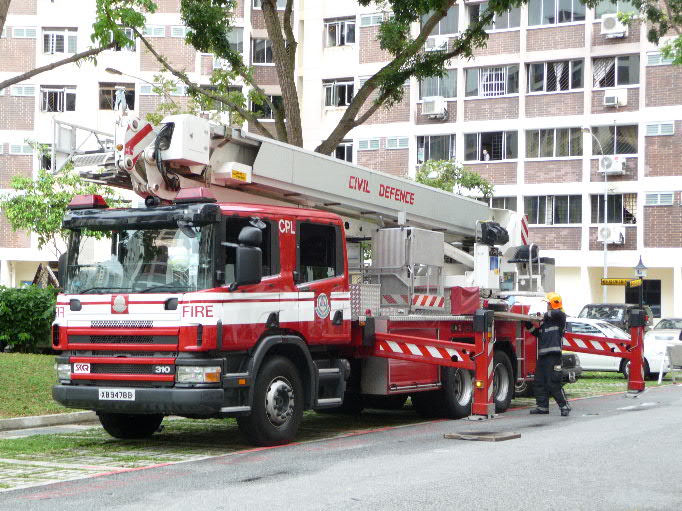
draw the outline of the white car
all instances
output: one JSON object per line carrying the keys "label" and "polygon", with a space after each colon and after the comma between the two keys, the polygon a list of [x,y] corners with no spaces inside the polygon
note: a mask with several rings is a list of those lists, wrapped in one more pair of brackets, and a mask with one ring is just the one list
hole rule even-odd
{"label": "white car", "polygon": [[[664,374],[670,371],[666,353],[668,345],[682,345],[680,339],[680,329],[670,329],[665,327],[678,325],[665,323],[667,321],[677,321],[682,328],[682,320],[662,320],[656,327],[645,334],[644,339],[644,368],[645,378],[654,380],[658,378],[658,373],[662,370]],[[630,339],[630,335],[621,329],[604,321],[600,320],[581,318],[567,318],[567,332],[621,339]],[[621,372],[627,378],[629,365],[625,359],[594,354],[580,353],[580,365],[584,371],[604,371]]]}

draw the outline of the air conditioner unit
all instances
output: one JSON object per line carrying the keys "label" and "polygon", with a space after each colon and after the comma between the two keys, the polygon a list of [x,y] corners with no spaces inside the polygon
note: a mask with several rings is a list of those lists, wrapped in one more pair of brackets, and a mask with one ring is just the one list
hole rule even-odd
{"label": "air conditioner unit", "polygon": [[608,38],[621,38],[627,36],[627,26],[620,21],[617,14],[606,14],[602,16],[601,23],[601,31],[600,33]]}
{"label": "air conditioner unit", "polygon": [[624,244],[625,238],[625,228],[620,225],[602,225],[598,227],[598,232],[597,241],[609,244],[616,244],[620,245]]}
{"label": "air conditioner unit", "polygon": [[606,156],[602,156],[599,161],[599,172],[609,175],[621,175],[625,172],[626,162],[625,157],[616,155],[610,155]]}
{"label": "air conditioner unit", "polygon": [[446,36],[432,36],[427,38],[425,45],[425,51],[443,51],[448,49],[449,38]]}
{"label": "air conditioner unit", "polygon": [[613,95],[606,93],[603,99],[603,105],[606,106],[611,106],[615,107],[620,106],[619,98],[617,95]]}
{"label": "air conditioner unit", "polygon": [[432,96],[423,98],[422,109],[421,114],[429,117],[430,118],[445,118],[447,114],[447,106],[444,97],[440,96]]}
{"label": "air conditioner unit", "polygon": [[627,89],[612,89],[605,92],[603,99],[603,105],[605,106],[616,107],[627,106]]}

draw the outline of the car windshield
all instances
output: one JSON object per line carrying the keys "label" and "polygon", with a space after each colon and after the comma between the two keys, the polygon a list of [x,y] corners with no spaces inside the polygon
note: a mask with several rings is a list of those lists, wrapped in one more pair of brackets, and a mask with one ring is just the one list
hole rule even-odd
{"label": "car windshield", "polygon": [[599,325],[600,329],[604,332],[607,337],[615,338],[620,339],[630,339],[630,336],[622,329],[608,323],[604,322],[600,322]]}
{"label": "car windshield", "polygon": [[582,309],[578,317],[592,319],[597,319],[613,321],[622,321],[623,317],[623,306],[610,306],[604,305],[602,306],[589,306]]}
{"label": "car windshield", "polygon": [[653,328],[658,330],[661,329],[682,329],[682,319],[663,319]]}
{"label": "car windshield", "polygon": [[67,278],[63,292],[78,294],[90,293],[97,294],[120,292],[186,292],[209,288],[212,283],[212,266],[210,252],[214,230],[212,225],[200,227],[115,230],[84,234],[74,230],[70,238],[67,260]]}

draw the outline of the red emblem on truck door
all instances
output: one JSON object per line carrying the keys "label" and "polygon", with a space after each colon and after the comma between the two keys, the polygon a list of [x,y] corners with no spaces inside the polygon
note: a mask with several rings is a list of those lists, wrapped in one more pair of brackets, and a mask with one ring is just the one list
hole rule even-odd
{"label": "red emblem on truck door", "polygon": [[113,295],[111,303],[111,310],[112,314],[126,314],[129,312],[128,307],[128,295]]}

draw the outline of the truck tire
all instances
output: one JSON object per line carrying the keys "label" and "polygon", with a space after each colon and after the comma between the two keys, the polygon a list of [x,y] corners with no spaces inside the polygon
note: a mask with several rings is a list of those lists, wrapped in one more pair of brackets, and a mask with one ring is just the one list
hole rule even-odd
{"label": "truck tire", "polygon": [[252,443],[262,446],[268,446],[285,444],[291,442],[297,434],[303,415],[303,387],[301,378],[295,366],[289,359],[279,356],[274,356],[265,361],[256,378],[251,414],[237,419],[239,429]]}
{"label": "truck tire", "polygon": [[163,419],[163,415],[159,414],[132,414],[112,413],[98,412],[98,417],[102,426],[111,436],[121,439],[136,439],[145,438],[150,436],[157,431]]}
{"label": "truck tire", "polygon": [[457,419],[470,416],[473,396],[473,382],[474,378],[472,372],[468,370],[456,368],[444,368],[442,371],[443,387],[441,391],[441,412],[442,416],[453,419]]}
{"label": "truck tire", "polygon": [[494,351],[493,398],[495,405],[495,412],[500,413],[505,412],[508,408],[513,397],[514,383],[514,377],[511,362],[507,354],[502,351]]}

